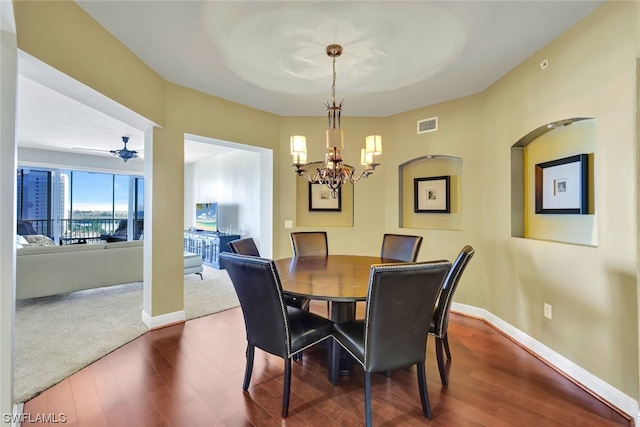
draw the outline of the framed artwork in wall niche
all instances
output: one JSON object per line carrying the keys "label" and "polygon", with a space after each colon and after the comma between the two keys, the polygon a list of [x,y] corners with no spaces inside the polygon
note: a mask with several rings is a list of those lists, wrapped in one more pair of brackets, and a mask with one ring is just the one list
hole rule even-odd
{"label": "framed artwork in wall niche", "polygon": [[564,158],[541,163],[535,165],[535,214],[588,214],[588,154],[580,154]]}
{"label": "framed artwork in wall niche", "polygon": [[342,195],[341,188],[338,188],[337,193],[337,197],[332,197],[332,190],[324,184],[314,183],[309,183],[309,211],[341,211],[342,205],[341,203],[342,199]]}
{"label": "framed artwork in wall niche", "polygon": [[450,213],[450,176],[439,176],[437,177],[423,177],[414,179],[414,212],[419,213]]}

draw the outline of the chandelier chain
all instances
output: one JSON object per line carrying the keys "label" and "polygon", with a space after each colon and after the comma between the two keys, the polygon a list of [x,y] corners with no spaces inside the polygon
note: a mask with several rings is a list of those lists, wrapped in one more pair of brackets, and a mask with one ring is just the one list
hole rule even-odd
{"label": "chandelier chain", "polygon": [[336,71],[335,66],[336,62],[336,58],[334,55],[333,60],[333,80],[331,93],[334,100],[335,102],[335,95],[336,77]]}

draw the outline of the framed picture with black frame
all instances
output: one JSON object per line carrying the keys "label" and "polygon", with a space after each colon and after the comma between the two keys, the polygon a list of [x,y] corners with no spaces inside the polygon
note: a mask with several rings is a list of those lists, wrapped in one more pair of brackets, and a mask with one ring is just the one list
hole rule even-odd
{"label": "framed picture with black frame", "polygon": [[334,211],[338,212],[341,211],[341,203],[342,195],[341,188],[338,188],[336,197],[333,197],[332,193],[332,189],[323,184],[317,183],[309,183],[309,211]]}
{"label": "framed picture with black frame", "polygon": [[414,178],[414,212],[419,213],[450,213],[450,176],[439,176],[437,177],[430,177]]}
{"label": "framed picture with black frame", "polygon": [[535,165],[535,214],[588,214],[588,154],[580,154],[568,157],[541,163]]}

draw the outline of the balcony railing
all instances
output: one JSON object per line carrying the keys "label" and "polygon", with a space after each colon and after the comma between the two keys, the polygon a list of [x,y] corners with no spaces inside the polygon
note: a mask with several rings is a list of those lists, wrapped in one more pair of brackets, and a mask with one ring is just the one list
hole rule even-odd
{"label": "balcony railing", "polygon": [[120,219],[86,219],[74,219],[60,220],[60,233],[61,237],[82,238],[92,238],[99,237],[102,235],[112,234],[117,229]]}

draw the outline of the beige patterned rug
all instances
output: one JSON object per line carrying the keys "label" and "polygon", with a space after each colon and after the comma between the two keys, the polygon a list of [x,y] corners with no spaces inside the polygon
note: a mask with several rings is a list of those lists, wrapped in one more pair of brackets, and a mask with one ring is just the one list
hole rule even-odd
{"label": "beige patterned rug", "polygon": [[[147,332],[147,326],[141,321],[142,307],[142,282],[133,283],[28,300],[18,301],[16,305],[15,384],[16,403],[24,402],[128,342]],[[217,270],[204,265],[203,280],[196,274],[185,275],[185,315],[188,320],[239,306],[238,300],[226,270]]]}

